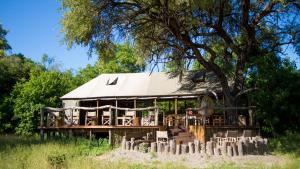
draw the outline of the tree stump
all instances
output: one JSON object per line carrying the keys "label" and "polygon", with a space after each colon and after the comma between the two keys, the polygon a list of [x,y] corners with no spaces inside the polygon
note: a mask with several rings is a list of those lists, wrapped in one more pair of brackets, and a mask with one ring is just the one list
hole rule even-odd
{"label": "tree stump", "polygon": [[188,144],[189,148],[189,154],[191,154],[195,153],[195,147],[193,142],[189,142]]}
{"label": "tree stump", "polygon": [[244,155],[243,148],[243,142],[242,141],[238,141],[237,143],[238,153],[239,156],[243,156]]}
{"label": "tree stump", "polygon": [[206,151],[207,155],[213,155],[213,145],[211,141],[208,141],[206,144]]}
{"label": "tree stump", "polygon": [[151,151],[149,152],[157,152],[157,143],[156,142],[152,142],[151,145]]}
{"label": "tree stump", "polygon": [[175,140],[170,140],[170,152],[171,154],[175,154],[176,152],[177,146],[176,148]]}
{"label": "tree stump", "polygon": [[184,154],[188,153],[188,146],[186,144],[182,144],[181,147],[181,153]]}
{"label": "tree stump", "polygon": [[181,146],[182,145],[178,144],[176,146],[176,155],[180,155],[181,153]]}

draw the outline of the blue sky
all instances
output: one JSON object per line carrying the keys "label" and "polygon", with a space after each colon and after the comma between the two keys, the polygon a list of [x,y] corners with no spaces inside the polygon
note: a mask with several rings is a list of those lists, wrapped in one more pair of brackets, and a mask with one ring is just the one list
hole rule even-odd
{"label": "blue sky", "polygon": [[[72,49],[68,49],[67,46],[62,43],[63,35],[60,31],[61,27],[59,23],[62,15],[59,11],[60,5],[59,0],[0,0],[0,21],[5,29],[10,31],[8,32],[7,39],[12,48],[12,53],[21,53],[35,61],[41,61],[42,54],[47,54],[51,57],[54,57],[57,63],[61,65],[62,70],[71,69],[76,70],[84,67],[88,64],[93,64],[97,60],[96,56],[89,58],[87,53],[88,49],[80,46],[73,47]],[[297,62],[297,67],[300,68],[300,60],[291,47],[286,52],[288,53],[289,57]]]}
{"label": "blue sky", "polygon": [[60,31],[61,27],[59,23],[61,17],[61,13],[59,10],[60,6],[60,2],[56,0],[0,0],[0,21],[5,29],[9,31],[7,38],[8,42],[12,48],[12,53],[21,53],[35,61],[41,61],[42,54],[47,54],[51,57],[55,58],[56,62],[62,66],[62,70],[71,69],[75,70],[81,67],[82,68],[89,64],[95,63],[96,57],[89,58],[87,53],[88,49],[78,46],[69,50],[66,45],[62,44],[63,35]]}

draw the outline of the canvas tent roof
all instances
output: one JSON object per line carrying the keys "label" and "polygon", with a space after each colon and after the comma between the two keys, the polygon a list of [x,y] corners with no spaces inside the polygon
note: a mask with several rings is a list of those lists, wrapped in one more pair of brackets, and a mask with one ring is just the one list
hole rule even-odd
{"label": "canvas tent roof", "polygon": [[[206,73],[205,76],[201,75],[198,78],[195,73],[186,73],[182,76],[173,76],[172,74],[161,72],[155,72],[153,73],[124,73],[106,74],[102,74],[79,87],[72,91],[61,97],[61,99],[66,100],[84,99],[103,98],[125,98],[136,97],[140,98],[153,97],[158,97],[189,96],[193,96],[205,93],[208,90],[212,90],[216,92],[220,92],[221,88],[219,84],[216,80],[212,73]],[[204,76],[206,81],[197,82],[196,84],[195,79],[203,78]]]}

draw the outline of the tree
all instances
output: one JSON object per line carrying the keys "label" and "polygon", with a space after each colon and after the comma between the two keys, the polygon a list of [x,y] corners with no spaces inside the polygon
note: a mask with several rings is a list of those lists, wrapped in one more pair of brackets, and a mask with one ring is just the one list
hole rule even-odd
{"label": "tree", "polygon": [[10,96],[11,93],[13,89],[13,87],[16,83],[21,82],[28,80],[30,75],[29,75],[31,70],[35,67],[39,66],[36,64],[31,60],[26,58],[21,54],[14,54],[10,56],[3,56],[0,60],[0,132],[11,132],[13,129],[14,124],[15,126],[15,122],[13,119],[14,114],[13,113],[13,101]]}
{"label": "tree", "polygon": [[[266,56],[269,52],[281,53],[281,46],[288,44],[299,45],[299,38],[294,37],[299,36],[300,26],[299,13],[300,9],[299,1],[294,0],[282,1],[256,1],[244,0],[240,1],[220,0],[201,1],[173,0],[148,1],[140,0],[129,1],[107,0],[96,0],[92,1],[86,0],[75,1],[69,0],[63,0],[62,5],[65,10],[62,22],[65,38],[69,45],[78,44],[89,45],[92,49],[99,44],[113,40],[113,37],[128,34],[133,38],[135,43],[143,50],[145,55],[152,56],[162,59],[167,55],[171,54],[173,60],[187,60],[192,59],[198,61],[206,70],[214,72],[221,83],[227,106],[233,106],[237,95],[245,89],[245,78],[249,67],[253,66],[253,60],[262,56]],[[233,81],[233,87],[229,86],[229,81]]]}
{"label": "tree", "polygon": [[5,56],[6,55],[5,53],[6,51],[11,49],[11,48],[7,41],[5,37],[7,34],[7,30],[4,29],[1,23],[0,26],[0,58]]}
{"label": "tree", "polygon": [[71,72],[65,72],[63,73],[55,71],[42,71],[40,72],[33,72],[30,77],[29,81],[21,83],[16,84],[12,93],[12,98],[14,105],[13,111],[15,116],[14,118],[18,119],[18,126],[16,126],[16,133],[23,135],[30,135],[36,132],[38,124],[39,114],[40,108],[44,107],[45,105],[55,107],[61,106],[61,102],[60,97],[65,94],[71,90],[75,87],[72,82],[72,76]]}
{"label": "tree", "polygon": [[264,133],[276,135],[277,134],[283,133],[288,130],[293,131],[299,131],[300,113],[299,115],[300,106],[298,102],[300,98],[300,72],[296,68],[295,64],[291,62],[287,59],[282,59],[274,54],[270,54],[269,56],[265,56],[256,61],[258,66],[251,70],[247,79],[247,86],[251,87],[255,86],[260,89],[251,94],[249,100],[251,100],[253,104],[257,106],[257,111],[255,112],[256,118],[262,125],[262,129]]}
{"label": "tree", "polygon": [[85,83],[95,77],[102,73],[120,73],[139,72],[143,71],[145,68],[145,62],[143,58],[138,57],[137,51],[128,43],[124,43],[126,44],[115,44],[111,47],[109,52],[102,50],[99,48],[97,48],[97,53],[99,57],[99,60],[92,66],[93,65],[88,65],[83,69],[79,70],[76,76],[78,86],[84,83]]}

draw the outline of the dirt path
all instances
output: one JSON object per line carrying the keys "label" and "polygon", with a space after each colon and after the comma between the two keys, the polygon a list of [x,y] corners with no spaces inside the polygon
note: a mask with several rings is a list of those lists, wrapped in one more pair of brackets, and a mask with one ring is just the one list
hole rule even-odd
{"label": "dirt path", "polygon": [[253,168],[261,168],[275,166],[283,166],[287,162],[286,158],[280,156],[268,155],[264,156],[258,155],[249,155],[241,157],[211,156],[212,157],[206,156],[202,156],[198,154],[173,155],[169,154],[143,153],[135,151],[126,151],[119,149],[113,151],[98,157],[99,160],[103,160],[113,162],[117,160],[126,161],[130,163],[140,163],[144,164],[161,163],[177,163],[181,165],[188,166],[192,168],[199,168],[216,167],[221,166],[226,164],[231,165],[235,165],[242,168],[247,167],[253,166]]}

